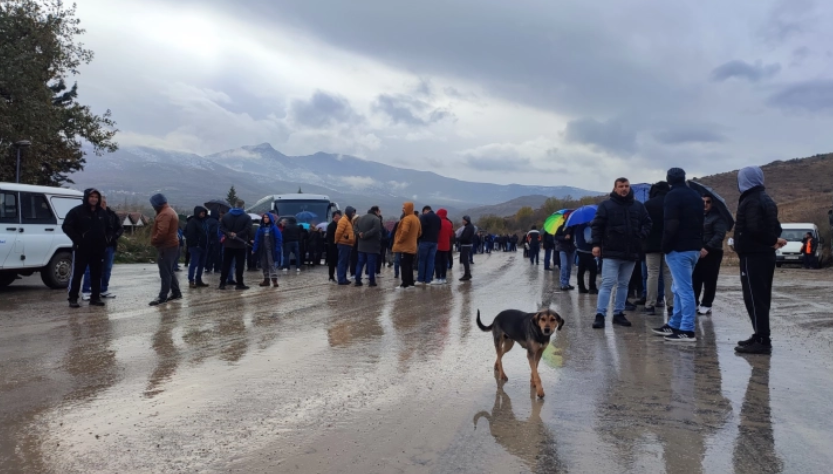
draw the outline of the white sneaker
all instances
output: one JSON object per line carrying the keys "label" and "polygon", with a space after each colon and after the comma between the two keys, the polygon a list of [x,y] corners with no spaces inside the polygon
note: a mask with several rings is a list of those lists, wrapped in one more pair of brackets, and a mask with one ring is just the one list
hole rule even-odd
{"label": "white sneaker", "polygon": [[443,284],[441,280],[434,280],[428,285],[435,286],[439,286]]}
{"label": "white sneaker", "polygon": [[101,297],[104,298],[114,298],[117,296],[113,293],[108,291],[101,294]]}
{"label": "white sneaker", "polygon": [[89,293],[82,293],[82,300],[85,301],[89,301],[91,297],[91,294]]}
{"label": "white sneaker", "polygon": [[284,272],[288,272],[288,268],[285,268],[281,270]]}
{"label": "white sneaker", "polygon": [[700,306],[698,309],[698,314],[703,315],[711,314],[711,307]]}
{"label": "white sneaker", "polygon": [[301,269],[300,268],[296,268],[296,273],[300,273],[301,271]]}

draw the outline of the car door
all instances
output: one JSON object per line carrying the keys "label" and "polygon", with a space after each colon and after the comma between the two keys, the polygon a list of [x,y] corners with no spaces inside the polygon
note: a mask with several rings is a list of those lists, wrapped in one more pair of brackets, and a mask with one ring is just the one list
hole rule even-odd
{"label": "car door", "polygon": [[52,255],[53,242],[55,235],[61,231],[57,224],[57,219],[45,195],[41,193],[20,192],[20,201],[21,230],[18,234],[18,240],[21,241],[22,257],[21,262],[23,267],[41,267],[47,264]]}
{"label": "car door", "polygon": [[20,227],[19,217],[18,192],[0,190],[0,267],[5,268],[17,268],[19,265],[19,259],[13,262],[10,259],[12,255],[17,253],[14,251]]}

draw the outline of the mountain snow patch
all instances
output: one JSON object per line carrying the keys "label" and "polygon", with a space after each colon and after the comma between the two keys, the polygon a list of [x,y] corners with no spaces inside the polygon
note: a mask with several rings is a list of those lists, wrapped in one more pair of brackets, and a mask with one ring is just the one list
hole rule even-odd
{"label": "mountain snow patch", "polygon": [[370,187],[376,185],[376,181],[372,178],[369,177],[351,176],[341,178],[341,181],[353,188],[358,189],[366,187]]}

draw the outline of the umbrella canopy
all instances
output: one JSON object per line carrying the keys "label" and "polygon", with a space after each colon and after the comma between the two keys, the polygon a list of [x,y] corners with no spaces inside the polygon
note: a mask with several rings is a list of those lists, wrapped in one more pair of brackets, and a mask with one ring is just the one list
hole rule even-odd
{"label": "umbrella canopy", "polygon": [[563,209],[554,213],[547,218],[544,223],[542,229],[549,234],[554,235],[559,227],[564,223],[566,219],[572,211],[567,209]]}
{"label": "umbrella canopy", "polygon": [[295,216],[299,222],[306,223],[307,223],[318,218],[317,214],[314,213],[309,211],[304,211],[297,213]]}
{"label": "umbrella canopy", "polygon": [[717,210],[727,223],[727,233],[732,230],[735,223],[731,212],[724,199],[711,188],[698,182],[689,180],[687,183],[690,187],[704,196],[708,196],[712,198],[712,206]]}
{"label": "umbrella canopy", "polygon": [[328,226],[328,223],[324,222],[326,223],[321,223],[316,226],[319,230],[326,231]]}
{"label": "umbrella canopy", "polygon": [[566,227],[571,227],[591,222],[594,219],[598,205],[586,205],[577,209],[570,214],[566,222]]}
{"label": "umbrella canopy", "polygon": [[221,199],[213,199],[204,203],[204,207],[210,211],[219,212],[228,212],[231,208],[229,204],[225,201]]}
{"label": "umbrella canopy", "polygon": [[650,198],[650,190],[652,185],[649,183],[639,183],[637,184],[632,184],[631,189],[634,195],[634,199],[639,202],[644,203]]}

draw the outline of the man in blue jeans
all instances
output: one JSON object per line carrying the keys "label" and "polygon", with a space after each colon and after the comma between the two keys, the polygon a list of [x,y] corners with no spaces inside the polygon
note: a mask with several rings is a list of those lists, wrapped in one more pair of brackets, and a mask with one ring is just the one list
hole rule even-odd
{"label": "man in blue jeans", "polygon": [[573,237],[574,232],[574,228],[566,228],[566,222],[557,229],[554,239],[560,262],[560,283],[562,291],[569,291],[575,289],[570,283],[571,271],[575,261],[576,252],[576,248]]}
{"label": "man in blue jeans", "polygon": [[635,264],[641,260],[642,241],[649,235],[652,223],[644,205],[635,199],[628,178],[617,178],[609,199],[599,205],[594,219],[591,224],[591,240],[593,247],[592,252],[595,257],[602,259],[602,282],[597,301],[597,308],[593,328],[600,329],[605,327],[605,321],[613,287],[618,288],[614,305],[613,324],[628,327],[632,325],[624,315],[629,283]]}
{"label": "man in blue jeans", "polygon": [[368,268],[369,287],[376,287],[376,265],[383,230],[382,224],[380,219],[381,211],[378,206],[373,206],[366,215],[356,219],[355,228],[358,245],[358,257],[357,268],[355,276],[355,286],[359,287],[363,286],[362,279],[362,274],[365,268]]}
{"label": "man in blue jeans", "polygon": [[673,278],[672,289],[674,296],[674,310],[667,324],[653,330],[656,334],[665,336],[665,342],[678,343],[696,343],[695,322],[697,309],[692,280],[692,275],[700,254],[704,223],[703,203],[700,195],[686,184],[684,170],[672,167],[667,174],[667,181],[671,188],[664,200],[664,227],[662,239],[662,249]]}
{"label": "man in blue jeans", "polygon": [[417,284],[431,284],[433,279],[436,255],[438,246],[439,233],[440,233],[442,222],[439,216],[435,214],[430,206],[425,206],[422,210],[422,214],[419,218],[422,231],[422,235],[418,247],[418,269]]}

